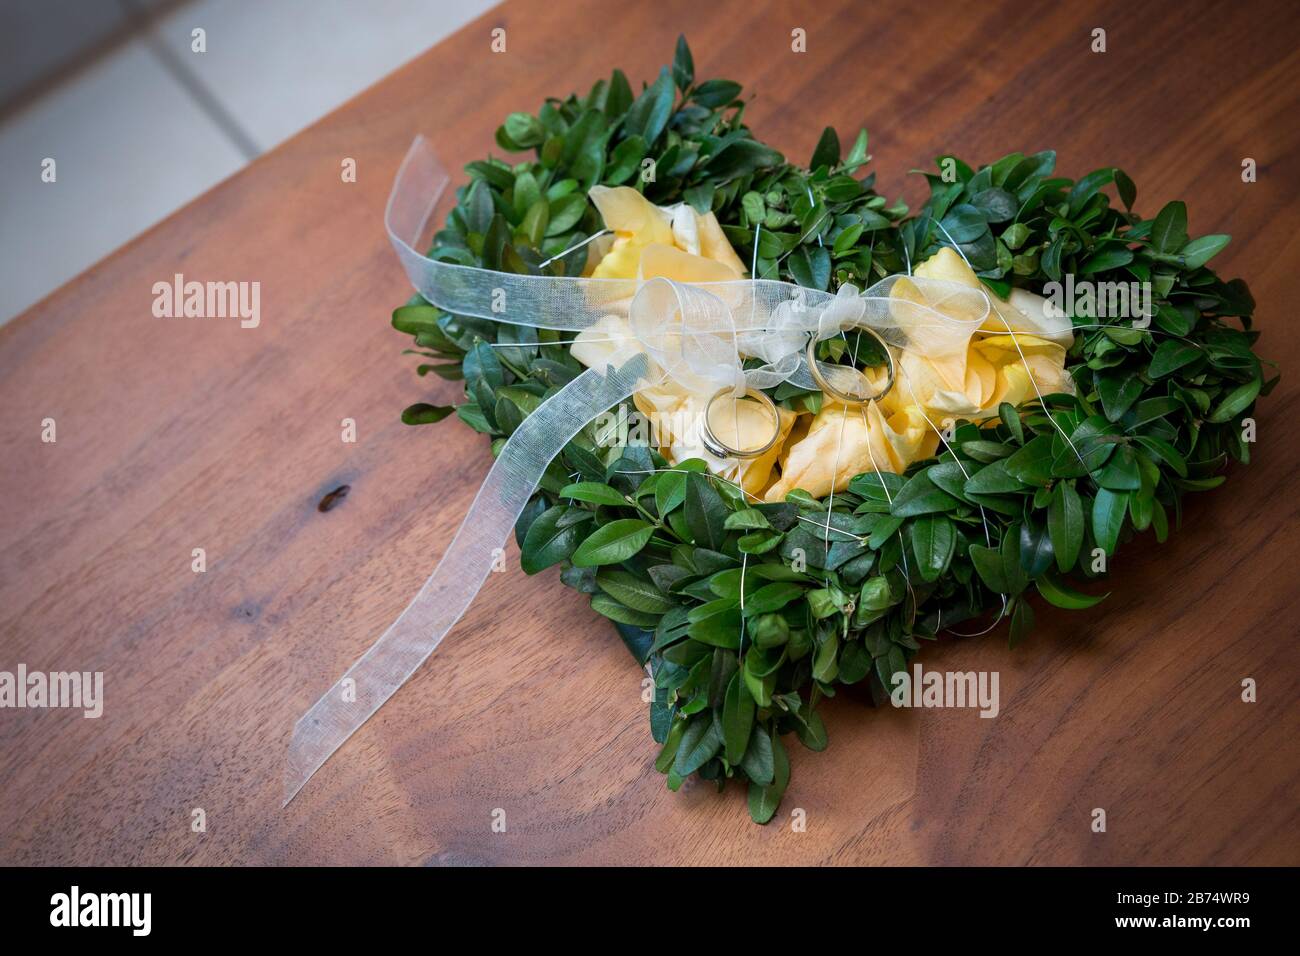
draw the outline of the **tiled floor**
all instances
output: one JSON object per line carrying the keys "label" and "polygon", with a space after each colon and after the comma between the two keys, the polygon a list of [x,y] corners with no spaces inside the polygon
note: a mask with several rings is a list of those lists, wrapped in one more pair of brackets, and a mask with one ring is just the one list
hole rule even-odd
{"label": "tiled floor", "polygon": [[[281,142],[494,5],[492,0],[195,0],[175,8],[98,57],[0,123],[0,323],[7,321],[126,241],[243,166],[252,156]],[[205,31],[206,53],[192,51],[192,30]],[[42,162],[54,158],[56,181],[42,182]]]}

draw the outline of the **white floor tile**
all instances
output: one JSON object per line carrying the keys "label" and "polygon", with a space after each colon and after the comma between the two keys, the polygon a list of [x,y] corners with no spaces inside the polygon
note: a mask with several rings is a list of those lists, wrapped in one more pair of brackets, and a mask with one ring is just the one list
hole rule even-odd
{"label": "white floor tile", "polygon": [[[245,159],[163,68],[142,40],[134,39],[0,125],[0,322],[8,320],[155,222],[241,167]],[[42,160],[48,156],[56,160],[56,182],[41,182]]]}
{"label": "white floor tile", "polygon": [[[153,25],[153,37],[137,37],[106,55],[0,125],[0,323],[5,322],[113,250],[244,165],[241,150],[164,65],[152,43],[164,43],[256,148],[269,149],[312,123],[494,5],[493,0],[196,0],[179,6]],[[45,184],[40,178],[43,157],[57,160],[57,183]],[[206,31],[207,53],[191,52],[191,31],[198,26]]]}
{"label": "white floor tile", "polygon": [[[281,0],[258,4],[243,0],[195,0],[164,17],[154,29],[185,62],[262,150],[275,146],[496,4],[487,0]],[[206,31],[206,53],[192,53],[191,38],[195,27]]]}

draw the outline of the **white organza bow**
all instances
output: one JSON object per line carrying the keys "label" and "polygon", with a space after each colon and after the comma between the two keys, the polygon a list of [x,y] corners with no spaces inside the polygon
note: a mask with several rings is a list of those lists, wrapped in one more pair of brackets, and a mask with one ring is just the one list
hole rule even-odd
{"label": "white organza bow", "polygon": [[642,281],[511,274],[435,261],[415,250],[449,181],[427,140],[419,136],[412,145],[394,183],[385,218],[390,239],[414,286],[428,302],[452,314],[538,328],[581,332],[611,314],[626,320],[640,349],[616,367],[587,369],[528,415],[506,441],[438,566],[396,621],[294,725],[285,781],[286,805],[321,766],[426,660],[470,605],[549,464],[589,421],[643,389],[670,379],[695,392],[710,393],[727,386],[766,390],[787,381],[804,388],[815,388],[803,355],[810,335],[822,340],[855,328],[870,328],[895,350],[909,348],[909,334],[924,328],[926,355],[959,354],[989,311],[983,292],[949,282],[907,278],[923,294],[905,299],[889,294],[899,276],[890,276],[861,294],[849,284],[832,294],[768,279],[689,284],[658,278]]}

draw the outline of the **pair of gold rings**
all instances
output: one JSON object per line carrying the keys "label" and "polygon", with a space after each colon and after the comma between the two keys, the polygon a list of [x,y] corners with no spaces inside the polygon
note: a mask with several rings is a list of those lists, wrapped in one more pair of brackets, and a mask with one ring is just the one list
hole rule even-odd
{"label": "pair of gold rings", "polygon": [[[772,448],[780,436],[781,428],[780,414],[773,400],[761,390],[723,387],[710,398],[703,415],[701,441],[705,449],[716,458],[752,459],[760,457]],[[816,358],[817,339],[811,335],[807,346],[806,357],[810,374],[823,393],[838,403],[850,406],[864,405],[881,399],[894,387],[896,371],[893,356],[883,338],[871,328],[861,328],[879,342],[886,359],[887,376],[883,387],[875,384],[858,367],[824,364]],[[737,449],[719,438],[713,427],[712,416],[715,404],[725,395],[731,395],[736,403],[748,398],[754,399],[767,410],[774,429],[768,441],[757,448]],[[735,440],[740,441],[739,426],[737,418]]]}

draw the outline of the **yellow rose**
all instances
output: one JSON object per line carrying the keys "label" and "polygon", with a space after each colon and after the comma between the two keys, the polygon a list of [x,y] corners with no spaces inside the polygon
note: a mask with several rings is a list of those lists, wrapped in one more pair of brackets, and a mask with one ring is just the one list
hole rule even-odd
{"label": "yellow rose", "polygon": [[[714,473],[738,484],[751,495],[759,496],[770,483],[771,472],[797,416],[792,412],[778,408],[780,424],[777,438],[770,449],[758,458],[719,460],[705,450],[701,438],[703,415],[712,395],[691,394],[672,381],[640,391],[634,397],[635,406],[654,425],[659,451],[672,464],[695,458],[703,459]],[[714,406],[712,422],[715,435],[727,445],[737,448],[758,448],[772,438],[773,424],[768,408],[749,398],[733,404],[724,395]]]}
{"label": "yellow rose", "polygon": [[684,266],[694,271],[698,269],[722,278],[691,278],[668,275],[681,281],[724,281],[744,276],[745,268],[730,245],[711,211],[702,216],[685,202],[669,207],[657,207],[634,188],[594,186],[589,193],[590,199],[600,212],[607,228],[613,231],[615,238],[609,249],[598,262],[591,274],[595,278],[633,279],[654,277],[642,272],[643,258],[647,252],[661,261],[668,250],[676,250],[696,259],[702,259],[725,267],[725,272],[680,260],[675,264],[679,271]]}
{"label": "yellow rose", "polygon": [[[659,277],[694,283],[735,280],[746,272],[711,212],[701,217],[687,203],[660,209],[633,188],[593,187],[589,195],[615,237],[590,271],[591,277],[647,280]],[[671,464],[700,457],[720,476],[736,482],[751,494],[759,495],[770,482],[771,471],[797,416],[781,409],[779,439],[765,455],[751,460],[720,460],[708,455],[701,442],[702,415],[714,391],[695,393],[672,380],[641,390],[633,399],[637,408],[650,422],[660,451]],[[571,350],[575,358],[589,367],[618,366],[640,349],[625,318],[609,314],[578,335]],[[773,426],[768,409],[749,399],[732,406],[722,399],[715,408],[715,435],[734,448],[757,447],[769,441]]]}
{"label": "yellow rose", "polygon": [[[1045,298],[1022,289],[1013,289],[1007,301],[989,293],[991,311],[986,322],[980,326],[980,331],[994,333],[1006,333],[1008,324],[1013,332],[1030,334],[1053,341],[1067,348],[1073,343],[1072,324],[1068,316],[1058,310]],[[948,281],[974,289],[984,288],[967,262],[952,247],[944,247],[915,268],[914,273],[917,277]]]}
{"label": "yellow rose", "polygon": [[[1035,396],[1035,384],[1043,394],[1074,390],[1064,367],[1065,352],[1073,340],[1071,320],[1035,294],[1015,289],[1007,300],[988,294],[987,316],[983,297],[945,295],[940,301],[930,302],[920,286],[904,277],[894,284],[892,316],[908,337],[908,349],[892,350],[898,370],[895,386],[885,398],[862,409],[827,403],[803,433],[797,427],[780,460],[780,476],[765,493],[768,501],[778,501],[796,487],[818,497],[844,490],[854,475],[877,470],[901,473],[913,462],[933,456],[938,446],[937,428],[949,419],[983,420],[994,416],[1003,401],[1018,405]],[[946,247],[914,269],[917,277],[944,281],[963,288],[983,290],[978,278],[956,251]],[[937,325],[933,317],[913,306],[925,306],[957,320],[953,325]]]}
{"label": "yellow rose", "polygon": [[[1071,319],[1053,309],[1043,297],[1017,289],[1007,301],[988,293],[989,315],[969,336],[964,349],[941,348],[934,340],[942,331],[924,328],[916,310],[904,308],[894,312],[910,342],[899,358],[899,382],[907,401],[921,405],[932,418],[964,418],[977,421],[993,417],[1002,401],[1017,405],[1036,395],[1034,385],[1044,394],[1074,390],[1064,367],[1066,350],[1073,341]],[[916,277],[946,281],[964,287],[981,290],[981,283],[969,265],[952,248],[945,247],[915,269]],[[905,279],[898,282],[890,294],[906,303],[924,297],[917,286]],[[971,321],[979,317],[959,310],[944,310],[955,319]]]}
{"label": "yellow rose", "polygon": [[[672,379],[638,391],[633,399],[637,409],[649,421],[658,450],[672,465],[695,457],[705,460],[714,473],[739,484],[750,494],[759,495],[770,482],[772,468],[795,421],[795,413],[780,408],[780,431],[774,446],[761,457],[747,460],[714,458],[706,452],[701,440],[702,415],[714,392],[694,393]],[[588,367],[604,368],[608,365],[618,366],[640,350],[626,319],[608,314],[576,337],[572,350],[574,357]],[[766,443],[772,434],[772,421],[768,409],[752,400],[743,400],[733,406],[723,397],[714,408],[715,434],[728,445],[739,448],[756,448]]]}
{"label": "yellow rose", "polygon": [[[956,417],[978,421],[994,416],[1003,401],[1019,405],[1036,394],[1074,390],[1063,366],[1066,350],[1073,340],[1071,322],[1039,296],[1017,289],[1006,299],[990,296],[948,295],[932,303],[918,284],[902,278],[892,287],[893,316],[908,339],[908,348],[893,352],[898,374],[894,389],[882,400],[859,408],[827,402],[816,416],[797,416],[782,409],[778,443],[760,458],[749,461],[718,461],[707,454],[700,443],[699,425],[710,394],[696,394],[672,381],[642,390],[633,398],[638,409],[655,424],[659,449],[671,463],[702,457],[714,472],[740,483],[747,492],[777,502],[797,487],[817,497],[844,490],[853,476],[877,470],[901,473],[913,462],[931,457],[940,443],[935,428]],[[590,273],[597,278],[648,279],[661,276],[684,282],[722,281],[743,276],[744,269],[711,213],[701,218],[684,203],[664,210],[653,205],[634,189],[594,187],[591,196],[616,237]],[[626,320],[610,315],[577,336],[572,354],[587,366],[618,365],[638,349]],[[740,448],[758,446],[770,437],[772,425],[766,410],[752,402],[741,402],[721,439]],[[916,268],[915,275],[985,292],[977,276],[955,251],[946,247]],[[916,305],[937,310],[957,321],[951,325],[939,325]]]}
{"label": "yellow rose", "polygon": [[798,487],[819,499],[833,491],[843,491],[854,476],[876,470],[902,473],[911,462],[933,456],[939,439],[915,406],[900,407],[887,396],[884,400],[853,408],[829,402],[812,418],[805,434],[790,443],[781,460],[781,475],[764,496],[768,502],[778,502]]}

